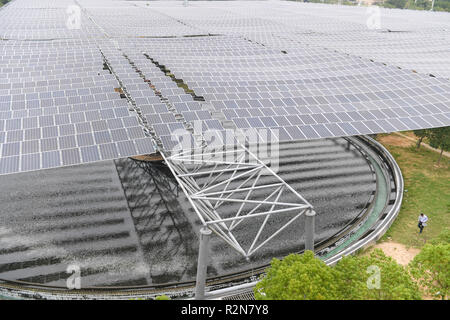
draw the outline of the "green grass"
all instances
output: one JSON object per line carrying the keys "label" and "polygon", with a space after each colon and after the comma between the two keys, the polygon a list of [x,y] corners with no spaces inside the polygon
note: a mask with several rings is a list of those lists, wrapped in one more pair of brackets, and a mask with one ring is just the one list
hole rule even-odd
{"label": "green grass", "polygon": [[[394,157],[401,168],[405,184],[405,191],[401,210],[398,217],[382,239],[383,240],[390,238],[390,240],[404,244],[408,246],[420,248],[428,241],[436,237],[446,226],[450,226],[450,159],[443,156],[439,168],[436,164],[439,154],[423,147],[418,150],[414,147],[403,147],[391,144],[387,142],[383,143],[383,134],[378,140],[384,144]],[[418,234],[417,221],[420,212],[425,213],[430,219],[422,234]]]}

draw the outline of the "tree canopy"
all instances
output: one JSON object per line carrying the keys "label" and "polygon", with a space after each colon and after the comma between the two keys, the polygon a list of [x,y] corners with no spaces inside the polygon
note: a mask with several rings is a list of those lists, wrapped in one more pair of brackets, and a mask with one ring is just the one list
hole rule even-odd
{"label": "tree canopy", "polygon": [[425,292],[433,297],[438,298],[445,299],[449,297],[450,283],[450,229],[446,228],[436,239],[425,245],[417,256],[413,260],[410,264],[410,272],[425,290]]}
{"label": "tree canopy", "polygon": [[420,145],[424,138],[428,136],[429,134],[429,130],[427,129],[422,129],[418,130],[413,130],[413,133],[419,138],[416,145],[418,149],[419,147],[420,149]]}
{"label": "tree canopy", "polygon": [[317,258],[309,251],[302,255],[292,254],[282,260],[273,259],[267,273],[255,287],[255,299],[294,300],[311,300],[328,299],[332,300],[365,299],[421,299],[421,294],[418,287],[405,268],[398,264],[392,259],[385,256],[381,250],[375,250],[368,256],[349,256],[344,258],[334,267],[327,266],[324,262]]}
{"label": "tree canopy", "polygon": [[314,254],[310,251],[306,251],[303,255],[291,254],[282,260],[273,259],[265,277],[256,285],[255,292],[255,299],[262,300],[268,299],[273,300],[331,300],[340,299],[339,287],[335,280],[337,278],[336,271],[328,266],[322,261],[314,257]]}
{"label": "tree canopy", "polygon": [[437,128],[430,130],[428,137],[429,137],[429,139],[430,145],[435,148],[441,150],[441,154],[439,158],[438,163],[439,163],[442,156],[443,151],[449,151],[450,149],[450,126],[445,127]]}
{"label": "tree canopy", "polygon": [[342,299],[363,300],[421,300],[421,294],[418,286],[413,280],[405,268],[397,263],[393,258],[387,257],[381,249],[376,249],[371,252],[369,256],[348,256],[339,261],[335,268],[338,272],[340,277]]}

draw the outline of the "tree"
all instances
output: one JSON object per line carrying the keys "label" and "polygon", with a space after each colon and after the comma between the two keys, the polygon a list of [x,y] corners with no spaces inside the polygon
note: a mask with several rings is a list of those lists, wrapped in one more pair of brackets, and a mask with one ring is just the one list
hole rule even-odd
{"label": "tree", "polygon": [[437,164],[439,165],[440,161],[442,157],[443,151],[449,151],[450,147],[450,127],[448,126],[446,127],[437,128],[430,130],[429,136],[430,144],[434,148],[442,150],[441,151],[440,156],[439,156]]}
{"label": "tree", "polygon": [[324,262],[317,258],[309,251],[302,255],[291,254],[281,261],[277,259],[272,260],[271,266],[267,271],[267,275],[255,286],[255,299],[261,299],[306,300],[325,299],[341,300],[348,299],[421,299],[420,290],[407,271],[400,265],[395,262],[392,258],[386,257],[380,249],[373,251],[370,256],[364,256],[360,257],[350,256],[344,258],[334,267],[327,266]]}
{"label": "tree", "polygon": [[335,270],[327,265],[322,261],[314,257],[314,254],[310,251],[306,251],[303,255],[293,254],[289,255],[282,260],[274,259],[271,261],[271,265],[266,274],[256,286],[254,291],[256,300],[263,300],[267,299],[274,300],[329,300],[340,299],[339,288],[336,282],[337,275]]}
{"label": "tree", "polygon": [[386,0],[384,4],[385,7],[398,8],[403,9],[405,6],[407,2],[407,0]]}
{"label": "tree", "polygon": [[339,274],[341,291],[345,299],[360,300],[421,300],[421,294],[418,286],[413,280],[405,268],[391,258],[386,256],[380,249],[376,249],[371,252],[369,256],[362,256],[358,257],[352,256],[348,256],[341,259],[335,267]]}
{"label": "tree", "polygon": [[443,229],[437,237],[431,240],[431,243],[434,244],[449,244],[450,242],[450,228],[447,227]]}
{"label": "tree", "polygon": [[416,137],[417,136],[419,138],[416,144],[416,147],[419,149],[422,142],[424,138],[428,136],[429,134],[429,130],[425,129],[421,129],[423,130],[415,130],[413,131]]}
{"label": "tree", "polygon": [[450,229],[447,228],[442,231],[438,237],[425,245],[420,252],[409,265],[410,271],[413,276],[424,289],[426,293],[438,298],[445,299],[449,297],[450,281]]}
{"label": "tree", "polygon": [[410,264],[411,273],[414,277],[422,286],[428,294],[444,299],[449,296],[450,280],[450,244],[432,244],[430,243],[425,245],[417,256],[413,260]]}

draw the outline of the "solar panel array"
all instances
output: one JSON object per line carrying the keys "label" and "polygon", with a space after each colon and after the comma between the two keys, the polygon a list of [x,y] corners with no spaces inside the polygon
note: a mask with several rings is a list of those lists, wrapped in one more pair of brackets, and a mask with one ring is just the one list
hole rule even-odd
{"label": "solar panel array", "polygon": [[130,156],[154,151],[152,142],[146,135],[135,114],[129,110],[128,102],[114,90],[119,87],[118,81],[108,70],[104,70],[103,57],[98,49],[77,41],[51,42],[8,42],[1,45],[0,88],[0,139],[1,147],[0,174],[22,171],[27,171]]}
{"label": "solar panel array", "polygon": [[[191,2],[187,8],[180,2],[89,0],[14,0],[0,10],[0,174],[19,172],[150,153],[158,149],[170,152],[184,140],[192,146],[224,142],[224,127],[234,127],[241,131],[268,132],[280,140],[299,140],[386,132],[445,126],[450,125],[450,14],[393,10],[378,10],[379,26],[375,29],[368,26],[367,8],[273,1]],[[79,8],[78,27],[71,29],[67,19],[73,19],[73,6]],[[268,138],[260,136],[258,142]]]}
{"label": "solar panel array", "polygon": [[222,111],[227,119],[233,121],[237,129],[264,128],[277,129],[282,140],[310,139],[327,137],[397,131],[449,125],[450,85],[448,80],[420,74],[342,54],[313,48],[297,49],[290,54],[258,45],[238,37],[223,37],[219,36],[191,39],[158,39],[138,42],[139,48],[167,67],[176,77],[181,79],[198,95],[202,96],[218,110]]}
{"label": "solar panel array", "polygon": [[30,0],[14,0],[0,10],[0,39],[23,40],[41,40],[64,39],[97,38],[102,36],[102,34],[96,25],[84,15],[80,15],[79,28],[69,28],[67,23],[70,16],[71,15],[67,13],[71,6],[76,6],[75,2],[71,0],[46,0],[42,1]]}

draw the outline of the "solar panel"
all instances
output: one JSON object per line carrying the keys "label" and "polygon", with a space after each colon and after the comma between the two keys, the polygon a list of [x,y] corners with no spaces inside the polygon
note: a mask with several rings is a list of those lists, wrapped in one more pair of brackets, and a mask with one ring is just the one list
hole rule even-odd
{"label": "solar panel", "polygon": [[[0,42],[0,174],[61,166],[155,152],[155,146],[166,151],[175,150],[182,135],[195,146],[196,136],[208,140],[206,131],[222,133],[226,124],[244,130],[250,129],[265,142],[272,137],[280,141],[324,138],[445,126],[450,125],[450,57],[449,14],[412,11],[380,10],[384,20],[380,28],[368,28],[366,14],[362,7],[334,6],[288,2],[215,2],[214,6],[200,2],[184,8],[181,3],[152,2],[151,6],[138,2],[103,0],[81,1],[80,27],[72,29],[67,27],[66,7],[73,1],[31,0],[16,0],[0,10],[0,38],[9,40]],[[224,143],[223,134],[217,135],[205,142],[213,144]]]}
{"label": "solar panel", "polygon": [[[109,159],[125,156],[136,155],[140,152],[150,153],[154,152],[153,142],[151,138],[146,138],[143,128],[139,127],[136,115],[128,110],[128,104],[114,89],[120,86],[117,80],[106,75],[103,69],[103,59],[100,50],[88,42],[75,42],[65,41],[61,43],[46,41],[35,44],[27,44],[15,41],[0,46],[3,57],[0,62],[2,73],[7,72],[6,83],[2,83],[3,90],[0,94],[2,117],[0,124],[1,134],[1,174],[41,169]],[[83,66],[89,66],[86,72],[91,75],[84,81],[82,76],[71,77],[73,73],[81,75],[81,71],[74,69]],[[57,63],[47,52],[54,52],[59,58]],[[24,70],[42,70],[24,76]],[[11,5],[1,11],[0,25],[5,13]],[[105,92],[100,96],[92,96],[92,92]],[[59,79],[50,80],[53,74],[59,74]],[[42,79],[41,72],[45,72],[47,79]],[[55,72],[57,67],[62,72]],[[109,79],[106,83],[105,76]]]}

